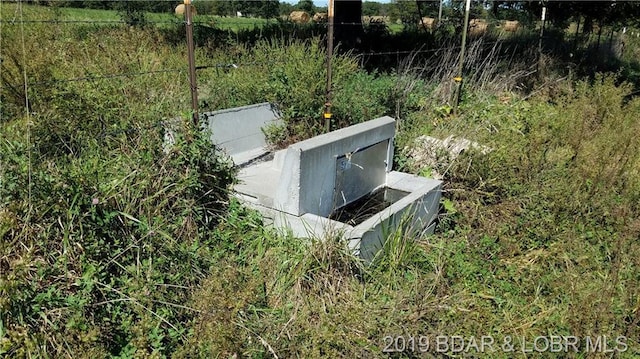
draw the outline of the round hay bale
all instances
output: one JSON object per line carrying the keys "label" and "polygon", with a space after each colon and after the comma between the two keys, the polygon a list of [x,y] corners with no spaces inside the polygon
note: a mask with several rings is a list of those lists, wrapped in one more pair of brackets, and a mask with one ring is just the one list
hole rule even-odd
{"label": "round hay bale", "polygon": [[296,23],[301,23],[301,24],[309,22],[311,18],[309,14],[307,12],[303,11],[293,11],[289,16],[290,20]]}
{"label": "round hay bale", "polygon": [[488,26],[486,20],[482,19],[474,19],[469,22],[469,35],[472,37],[478,37],[483,35],[486,33]]}
{"label": "round hay bale", "polygon": [[503,29],[508,32],[516,32],[519,28],[520,26],[519,21],[512,21],[506,20]]}
{"label": "round hay bale", "polygon": [[437,24],[437,19],[432,18],[428,17],[424,17],[418,22],[418,26],[419,28],[423,28],[423,27],[429,30],[430,30],[434,29]]}
{"label": "round hay bale", "polygon": [[324,12],[317,12],[319,13],[315,13],[312,19],[314,20],[312,21],[319,23],[323,23],[328,21],[328,14]]}
{"label": "round hay bale", "polygon": [[386,23],[388,19],[385,19],[385,16],[363,16],[362,19],[363,24],[371,24],[369,23],[379,24]]}
{"label": "round hay bale", "polygon": [[[178,16],[184,16],[184,14],[186,9],[185,4],[180,4],[176,6],[175,10],[175,14]],[[196,9],[194,5],[190,5],[191,7],[191,12],[192,16],[197,15],[197,13]]]}

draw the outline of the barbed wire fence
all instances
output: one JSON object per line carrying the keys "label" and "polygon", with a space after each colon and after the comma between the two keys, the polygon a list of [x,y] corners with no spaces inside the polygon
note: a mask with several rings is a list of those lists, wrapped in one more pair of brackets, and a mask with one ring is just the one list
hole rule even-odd
{"label": "barbed wire fence", "polygon": [[[139,71],[131,71],[119,73],[106,73],[55,79],[43,81],[30,81],[26,78],[26,83],[9,84],[16,88],[49,86],[62,83],[90,81],[102,81],[122,78],[142,76],[151,76],[168,73],[174,73],[178,74],[187,72],[186,63],[184,67],[177,68],[163,68],[155,70]],[[128,22],[124,20],[108,19],[81,20],[61,19],[33,19],[27,18],[21,13],[19,18],[16,14],[10,19],[0,18],[0,26],[22,26],[30,24],[39,24],[56,26],[95,25],[104,25],[129,26]],[[407,57],[419,55],[429,55],[433,56],[443,51],[456,51],[460,50],[460,45],[451,44],[434,48],[426,48],[422,45],[408,50],[384,51],[362,51],[354,54],[361,59],[386,56],[394,58],[398,64]],[[253,29],[270,24],[281,24],[281,20],[249,19],[238,20],[226,19],[217,23],[214,17],[214,21],[194,21],[194,26],[212,27],[224,30],[225,27],[242,26],[246,29]],[[284,62],[288,60],[217,63],[200,64],[196,66],[196,70],[220,69],[231,70],[254,66],[266,66]],[[166,20],[146,20],[145,23],[151,25],[163,25],[182,26],[186,22],[177,18]],[[495,46],[502,41],[485,41],[482,46],[488,48]],[[133,127],[129,129],[122,129],[114,131],[115,135],[125,132],[140,130]],[[334,24],[340,26],[363,26],[363,23],[343,23]],[[295,28],[306,26],[303,24],[287,23]],[[315,23],[311,26],[326,27],[327,23]],[[165,120],[159,120],[150,127],[162,125]],[[98,136],[103,137],[110,135],[105,132]],[[382,26],[378,22],[372,26]]]}
{"label": "barbed wire fence", "polygon": [[[29,90],[35,91],[39,88],[64,83],[90,81],[104,81],[143,76],[154,76],[162,74],[171,74],[182,75],[188,72],[186,61],[184,67],[174,67],[140,71],[129,71],[114,73],[100,73],[69,77],[64,77],[41,81],[29,81],[27,73],[23,71],[24,81],[13,83],[0,82],[0,85],[12,87],[16,89],[25,89],[25,99]],[[278,19],[263,19],[245,18],[241,19],[225,18],[223,19],[209,16],[202,20],[192,22],[196,26],[211,28],[230,32],[239,31],[253,31],[267,25],[280,25],[285,24],[291,28],[296,29],[308,27],[324,28],[328,25],[322,22],[307,24],[297,24],[293,22],[284,22]],[[43,19],[29,18],[21,11],[9,15],[0,13],[0,28],[6,26],[18,26],[22,28],[26,25],[35,24],[58,26],[81,26],[85,25],[100,26],[129,26],[130,22],[120,19],[64,19],[62,14],[54,14],[57,18]],[[445,46],[439,46],[428,48],[423,44],[416,44],[415,48],[391,51],[371,51],[363,50],[352,53],[364,62],[368,59],[379,57],[387,57],[390,62],[394,62],[398,65],[410,58],[417,56],[424,56],[425,61],[436,59],[444,51],[452,52],[460,50],[460,45],[450,43]],[[253,67],[264,67],[287,62],[287,59],[273,59],[266,61],[213,62],[197,64],[196,70],[201,71],[211,70],[240,71],[244,68]],[[132,126],[111,130],[103,129],[100,133],[96,134],[96,138],[102,139],[123,134],[129,134],[138,133],[155,128],[165,126],[167,119],[160,119],[145,126]],[[531,43],[531,39],[509,39],[508,44],[503,40],[492,38],[488,42],[481,37],[475,40],[483,41],[479,44],[482,49],[491,49],[497,46],[507,45],[512,48]],[[171,18],[172,15],[166,14],[167,19],[146,19],[144,24],[162,26],[183,26],[187,22],[178,18]],[[334,25],[339,26],[371,26],[386,27],[385,22],[361,23],[341,22]],[[501,54],[505,59],[515,54],[515,50],[511,51],[506,50]],[[0,0],[0,6],[5,3],[23,4],[18,0],[12,1]],[[0,62],[5,60],[0,50]],[[2,38],[0,34],[0,49],[2,48]],[[30,100],[24,99],[26,106]],[[0,114],[3,107],[0,103]]]}

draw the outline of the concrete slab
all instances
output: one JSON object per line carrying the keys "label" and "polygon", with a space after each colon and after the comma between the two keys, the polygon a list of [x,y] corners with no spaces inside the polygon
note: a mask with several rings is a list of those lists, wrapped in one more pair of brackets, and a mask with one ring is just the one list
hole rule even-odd
{"label": "concrete slab", "polygon": [[211,142],[223,148],[232,158],[237,165],[239,165],[262,155],[267,152],[267,143],[262,128],[269,125],[275,125],[282,124],[279,113],[275,107],[269,103],[262,103],[253,105],[204,113],[202,115],[206,117],[207,124],[211,132]]}
{"label": "concrete slab", "polygon": [[[398,190],[410,192],[387,208],[355,227],[351,237],[352,242],[360,237],[360,243],[356,245],[358,254],[366,261],[370,261],[382,247],[387,237],[402,226],[406,235],[418,237],[433,225],[438,213],[442,182],[394,171],[387,175],[387,187]],[[403,178],[407,181],[396,181]]]}
{"label": "concrete slab", "polygon": [[431,169],[432,176],[437,179],[442,179],[444,176],[444,172],[457,157],[464,152],[473,149],[478,151],[483,154],[489,153],[492,149],[488,147],[464,138],[459,138],[452,135],[443,140],[438,139],[430,136],[423,135],[415,139],[411,147],[407,149],[409,157],[412,158],[419,167],[423,168],[427,167]]}
{"label": "concrete slab", "polygon": [[273,167],[271,162],[266,162],[251,166],[241,168],[238,174],[239,182],[235,187],[234,190],[247,196],[255,198],[256,202],[268,207],[273,207],[273,195],[275,192],[281,176],[281,170]]}

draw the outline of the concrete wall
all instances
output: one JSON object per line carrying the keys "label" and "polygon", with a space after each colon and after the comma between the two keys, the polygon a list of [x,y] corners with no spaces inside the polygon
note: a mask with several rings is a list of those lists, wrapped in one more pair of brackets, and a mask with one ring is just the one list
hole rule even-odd
{"label": "concrete wall", "polygon": [[[381,167],[386,172],[391,170],[393,155],[393,139],[395,132],[395,120],[389,116],[376,119],[325,134],[291,145],[284,155],[281,179],[274,197],[274,208],[298,216],[309,213],[325,217],[330,215],[335,206],[335,196],[337,168],[341,158],[351,157],[350,168],[366,167],[365,174],[377,173]],[[347,203],[385,184],[385,176],[375,176],[373,180],[363,183],[361,187],[353,186],[340,186],[340,190],[347,199]],[[371,151],[365,149],[385,141],[384,148]],[[362,154],[353,156],[362,150]]]}
{"label": "concrete wall", "polygon": [[267,145],[262,128],[271,124],[281,124],[279,112],[269,103],[262,103],[253,105],[211,112],[202,113],[207,119],[208,126],[211,132],[211,142],[221,147],[233,158],[235,163],[239,165],[264,153]]}
{"label": "concrete wall", "polygon": [[394,171],[388,174],[387,183],[388,187],[411,193],[356,227],[351,237],[353,241],[359,241],[357,246],[359,255],[367,262],[371,261],[391,236],[403,235],[409,238],[417,238],[425,231],[433,231],[433,225],[438,213],[441,190],[441,182],[436,180],[424,178]]}
{"label": "concrete wall", "polygon": [[385,140],[369,147],[361,149],[356,152],[341,156],[337,158],[334,192],[333,197],[333,208],[339,208],[369,194],[374,190],[386,182],[386,162],[382,159],[386,159],[389,144],[389,140]]}

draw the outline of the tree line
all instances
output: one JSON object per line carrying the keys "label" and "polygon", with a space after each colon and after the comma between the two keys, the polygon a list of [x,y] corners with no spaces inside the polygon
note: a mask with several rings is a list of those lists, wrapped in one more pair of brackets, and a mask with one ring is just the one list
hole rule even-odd
{"label": "tree line", "polygon": [[[494,0],[472,0],[470,14],[470,18],[479,18],[491,20],[517,20],[527,24],[540,20],[543,5],[547,8],[547,20],[555,25],[565,27],[569,22],[583,20],[585,33],[589,31],[594,25],[619,27],[630,26],[640,27],[640,2],[622,1],[611,0],[607,1],[516,1]],[[414,23],[421,17],[428,17],[437,18],[440,11],[440,2],[436,0],[393,0],[388,3],[373,2],[367,1],[362,3],[362,16],[386,16],[391,21],[399,20],[404,23]],[[445,0],[442,5],[442,18],[451,18],[462,17],[465,5],[465,0]]]}

